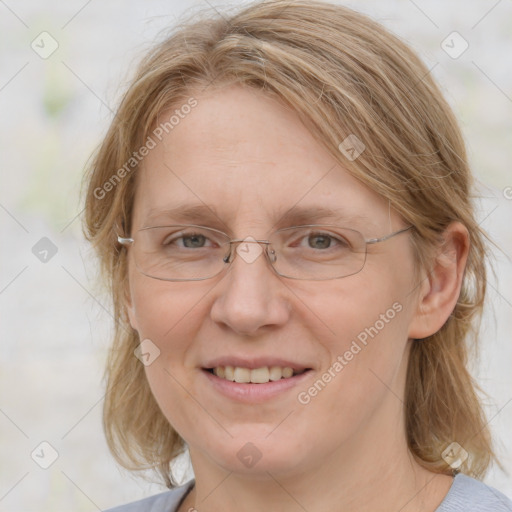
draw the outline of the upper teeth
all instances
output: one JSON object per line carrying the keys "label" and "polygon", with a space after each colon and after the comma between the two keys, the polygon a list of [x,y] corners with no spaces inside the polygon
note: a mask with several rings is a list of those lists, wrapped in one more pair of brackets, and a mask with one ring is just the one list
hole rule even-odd
{"label": "upper teeth", "polygon": [[217,377],[232,381],[239,383],[266,383],[270,381],[276,381],[282,378],[288,378],[293,376],[294,372],[291,367],[280,367],[276,366],[253,369],[240,367],[226,366],[224,367],[216,367],[212,370]]}

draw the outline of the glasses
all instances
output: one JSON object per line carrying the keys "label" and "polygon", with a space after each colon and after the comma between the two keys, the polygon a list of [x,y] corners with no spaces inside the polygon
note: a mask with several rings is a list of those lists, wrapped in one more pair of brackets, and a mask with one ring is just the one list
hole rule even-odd
{"label": "glasses", "polygon": [[263,253],[276,274],[286,278],[304,280],[328,280],[346,277],[358,273],[363,269],[366,259],[368,245],[383,242],[414,227],[409,226],[380,238],[366,240],[360,232],[352,229],[330,225],[306,225],[283,228],[273,232],[267,240],[256,240],[250,236],[244,239],[232,239],[225,233],[215,229],[197,225],[172,225],[141,228],[131,239],[118,236],[118,241],[121,245],[132,248],[136,267],[143,274],[152,278],[168,281],[187,281],[204,280],[217,276],[233,262],[235,252],[248,263],[252,263]]}

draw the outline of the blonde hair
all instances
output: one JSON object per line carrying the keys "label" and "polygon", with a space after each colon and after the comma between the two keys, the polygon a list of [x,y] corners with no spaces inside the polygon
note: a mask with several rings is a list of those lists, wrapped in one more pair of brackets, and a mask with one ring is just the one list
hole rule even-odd
{"label": "blonde hair", "polygon": [[[126,251],[117,245],[116,230],[121,226],[129,234],[137,163],[130,160],[136,150],[145,144],[161,113],[186,102],[196,90],[238,84],[256,88],[278,99],[296,111],[311,132],[348,171],[387,200],[406,222],[416,226],[411,235],[417,266],[427,269],[444,229],[453,221],[461,221],[469,231],[471,244],[460,297],[449,319],[436,334],[412,344],[406,383],[405,406],[407,443],[418,463],[434,472],[448,474],[453,471],[440,454],[455,440],[470,454],[459,470],[474,477],[482,477],[494,456],[490,436],[477,393],[479,389],[467,369],[470,335],[476,333],[485,295],[487,250],[471,204],[472,177],[468,167],[464,143],[455,118],[426,67],[406,45],[374,21],[347,8],[317,1],[297,0],[292,2],[280,0],[254,3],[229,17],[197,17],[182,24],[144,58],[90,167],[87,177],[85,229],[87,238],[94,244],[110,287],[117,321],[106,372],[108,386],[104,406],[104,426],[109,447],[119,463],[132,470],[154,468],[170,488],[176,484],[169,464],[186,446],[162,413],[151,393],[142,365],[133,353],[140,340],[128,321],[125,306],[127,287]],[[342,154],[338,146],[348,135],[355,135],[367,148],[353,162]]]}

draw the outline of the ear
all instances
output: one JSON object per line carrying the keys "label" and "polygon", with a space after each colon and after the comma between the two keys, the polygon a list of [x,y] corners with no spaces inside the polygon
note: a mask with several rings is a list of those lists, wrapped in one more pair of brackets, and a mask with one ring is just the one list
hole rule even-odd
{"label": "ear", "polygon": [[437,332],[445,323],[454,309],[460,294],[461,286],[468,255],[470,242],[467,228],[461,222],[452,222],[443,233],[443,240],[439,248],[430,271],[425,273],[418,298],[417,309],[411,321],[408,338],[417,339],[425,338]]}

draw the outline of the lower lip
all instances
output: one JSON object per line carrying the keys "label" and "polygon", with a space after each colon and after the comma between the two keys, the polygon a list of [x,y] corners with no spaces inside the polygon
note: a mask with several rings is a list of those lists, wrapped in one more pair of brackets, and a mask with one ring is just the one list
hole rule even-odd
{"label": "lower lip", "polygon": [[272,381],[262,384],[232,382],[214,375],[206,370],[202,370],[203,375],[204,374],[216,391],[229,398],[238,401],[248,403],[258,403],[272,398],[298,385],[308,378],[312,370],[308,370],[298,375],[288,378],[283,378],[278,381]]}

